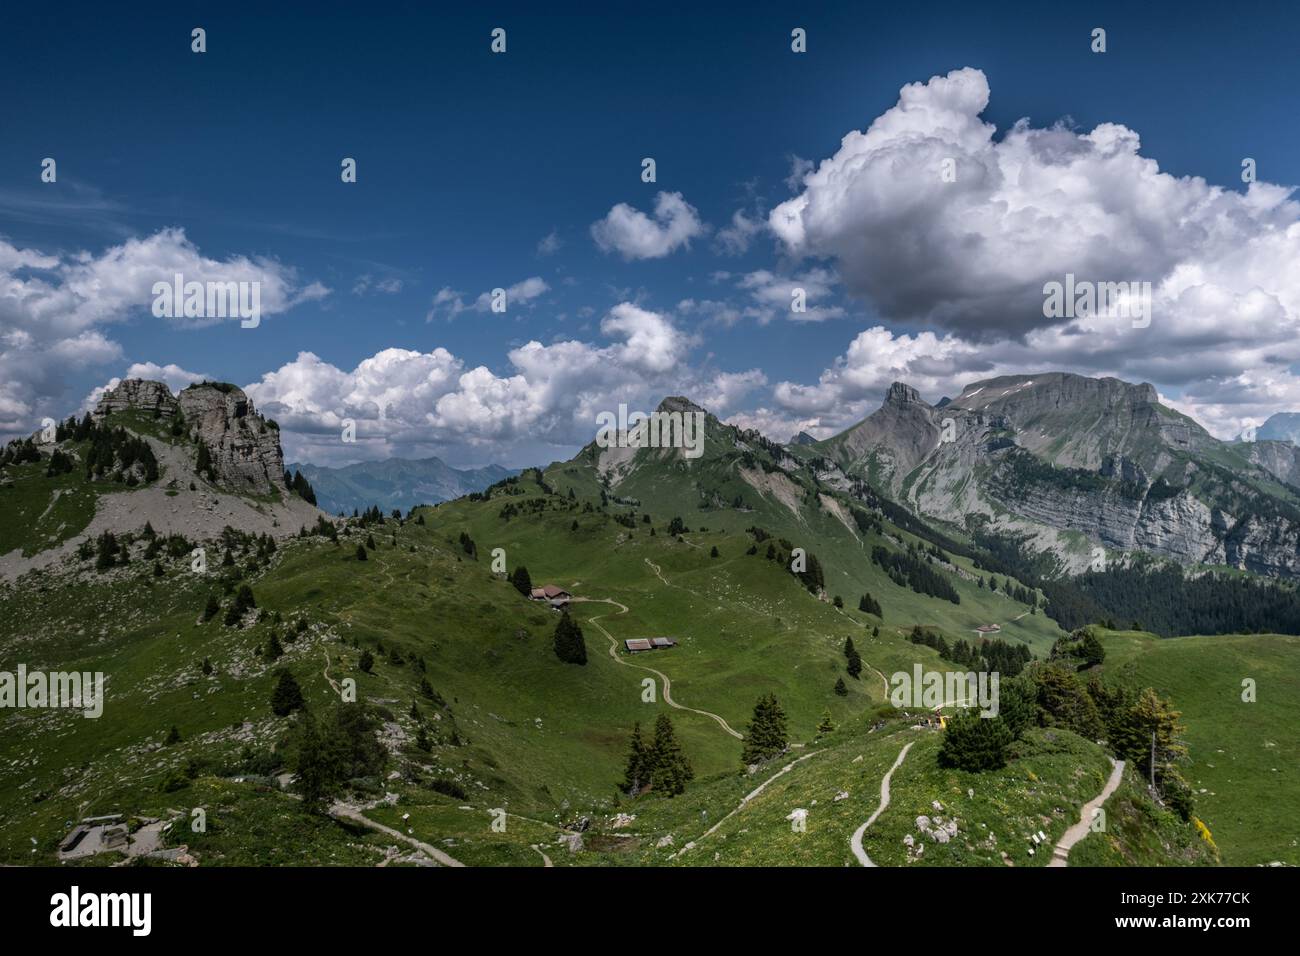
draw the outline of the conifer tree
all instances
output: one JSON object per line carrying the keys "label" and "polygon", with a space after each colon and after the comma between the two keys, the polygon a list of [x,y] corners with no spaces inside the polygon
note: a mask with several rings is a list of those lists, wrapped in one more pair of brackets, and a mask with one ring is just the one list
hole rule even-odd
{"label": "conifer tree", "polygon": [[860,656],[856,650],[850,637],[846,639],[844,650],[847,661],[847,671],[852,678],[858,679],[863,667],[862,660]]}
{"label": "conifer tree", "polygon": [[271,708],[274,714],[281,717],[287,716],[294,711],[303,708],[305,703],[301,688],[297,681],[289,670],[285,669],[280,671],[271,699]]}
{"label": "conifer tree", "polygon": [[256,603],[251,588],[245,583],[240,585],[224,619],[224,623],[228,626],[238,625],[246,612],[256,607]]}
{"label": "conifer tree", "polygon": [[1108,734],[1110,744],[1118,756],[1134,764],[1146,780],[1151,775],[1151,745],[1153,732],[1155,736],[1155,775],[1158,786],[1162,786],[1165,774],[1173,771],[1172,763],[1186,756],[1187,749],[1181,738],[1185,728],[1179,722],[1181,713],[1172,709],[1170,702],[1160,697],[1154,689],[1147,687],[1129,705],[1118,710]]}
{"label": "conifer tree", "polygon": [[848,691],[846,686],[842,678],[837,678],[836,684],[834,686],[834,692],[839,696],[847,696]]}
{"label": "conifer tree", "polygon": [[556,655],[563,662],[585,665],[587,661],[587,655],[584,636],[578,624],[571,618],[566,609],[557,625],[554,633],[553,644]]}
{"label": "conifer tree", "polygon": [[834,726],[829,709],[825,709],[817,728],[818,734],[828,734],[834,730]]}
{"label": "conifer tree", "polygon": [[520,564],[511,575],[509,579],[511,583],[520,594],[526,597],[531,596],[532,585],[531,578],[526,567]]}
{"label": "conifer tree", "polygon": [[292,764],[298,788],[305,807],[310,813],[321,813],[334,781],[338,775],[339,761],[336,749],[327,738],[310,711],[304,710],[300,718],[296,733]]}
{"label": "conifer tree", "polygon": [[220,603],[215,593],[209,593],[202,619],[206,622],[215,616],[220,611]]}
{"label": "conifer tree", "polygon": [[675,735],[671,720],[666,713],[660,713],[656,720],[654,737],[650,750],[650,771],[651,785],[655,791],[673,796],[684,792],[686,785],[695,775]]}
{"label": "conifer tree", "polygon": [[948,721],[938,756],[939,765],[974,772],[1001,769],[1006,763],[1008,750],[1013,740],[1011,731],[1001,717],[981,717],[975,709],[961,711]]}
{"label": "conifer tree", "polygon": [[359,656],[358,663],[358,668],[365,673],[371,673],[374,665],[374,657],[369,649],[364,649]]}
{"label": "conifer tree", "polygon": [[649,754],[642,739],[639,722],[635,722],[629,743],[629,752],[624,774],[623,789],[629,795],[636,796],[648,785],[650,778]]}
{"label": "conifer tree", "polygon": [[782,753],[787,748],[788,742],[785,715],[775,695],[770,693],[760,697],[755,706],[753,716],[743,743],[742,762],[746,766],[760,762]]}

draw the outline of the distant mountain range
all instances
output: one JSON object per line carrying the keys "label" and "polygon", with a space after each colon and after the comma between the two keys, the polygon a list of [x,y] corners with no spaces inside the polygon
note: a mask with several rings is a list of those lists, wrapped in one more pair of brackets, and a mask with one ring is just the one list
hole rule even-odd
{"label": "distant mountain range", "polygon": [[820,454],[850,478],[859,478],[911,510],[969,533],[993,532],[1031,540],[1034,550],[1054,552],[1071,572],[1087,570],[1097,544],[1109,551],[1141,551],[1187,564],[1226,565],[1272,576],[1300,578],[1300,451],[1293,445],[1267,441],[1245,444],[1220,442],[1193,420],[1160,403],[1152,385],[1054,372],[1000,377],[971,384],[944,407],[928,405],[911,386],[895,382],[880,410],[841,434],[812,445],[790,446],[799,455]]}
{"label": "distant mountain range", "polygon": [[520,472],[495,465],[472,469],[455,469],[436,457],[418,460],[396,459],[358,463],[338,468],[308,464],[290,464],[287,469],[300,471],[313,486],[320,509],[333,514],[346,513],[377,506],[386,513],[397,507],[404,512],[417,505],[441,503],[482,489]]}
{"label": "distant mountain range", "polygon": [[1292,412],[1272,414],[1258,430],[1255,437],[1259,440],[1266,440],[1289,441],[1295,444],[1300,444],[1300,413]]}

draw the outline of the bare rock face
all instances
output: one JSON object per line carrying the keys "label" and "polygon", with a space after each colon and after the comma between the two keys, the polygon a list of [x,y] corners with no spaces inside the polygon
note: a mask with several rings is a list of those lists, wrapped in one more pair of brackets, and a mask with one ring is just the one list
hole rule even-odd
{"label": "bare rock face", "polygon": [[172,419],[180,407],[167,385],[161,382],[141,379],[126,379],[114,388],[104,393],[97,404],[93,414],[94,419],[100,420],[113,414],[134,409],[152,413],[157,409],[159,417]]}
{"label": "bare rock face", "polygon": [[1300,481],[1300,449],[1280,441],[1229,444],[1218,441],[1191,419],[1161,405],[1153,386],[1058,373],[1006,376],[973,383],[943,408],[928,406],[912,388],[898,382],[891,386],[880,409],[852,428],[820,444],[850,477],[859,476],[919,513],[961,527],[979,515],[993,531],[1033,537],[1036,547],[1052,550],[1072,571],[1084,570],[1077,535],[1111,550],[1144,552],[1188,564],[1228,565],[1271,576],[1300,578],[1300,515],[1289,494],[1270,491],[1269,475],[1293,485]]}
{"label": "bare rock face", "polygon": [[283,460],[278,428],[257,413],[252,402],[239,387],[222,383],[203,383],[189,386],[180,393],[179,406],[192,433],[207,447],[219,483],[243,493],[266,494],[283,487]]}

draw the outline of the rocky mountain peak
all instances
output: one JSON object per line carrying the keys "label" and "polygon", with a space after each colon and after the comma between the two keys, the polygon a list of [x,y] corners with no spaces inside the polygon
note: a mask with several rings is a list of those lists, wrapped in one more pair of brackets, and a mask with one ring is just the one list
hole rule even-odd
{"label": "rocky mountain peak", "polygon": [[914,388],[902,382],[894,382],[888,389],[885,400],[885,404],[924,404],[919,392]]}
{"label": "rocky mountain peak", "polygon": [[694,412],[703,412],[707,411],[684,396],[667,396],[660,403],[655,411],[662,412],[679,412],[683,413]]}
{"label": "rocky mountain peak", "polygon": [[189,386],[175,397],[164,382],[140,379],[127,379],[103,394],[92,414],[98,421],[129,410],[140,410],[168,420],[182,415],[189,436],[207,447],[216,482],[241,493],[264,494],[283,489],[283,457],[277,425],[263,418],[243,390],[231,384],[206,382]]}

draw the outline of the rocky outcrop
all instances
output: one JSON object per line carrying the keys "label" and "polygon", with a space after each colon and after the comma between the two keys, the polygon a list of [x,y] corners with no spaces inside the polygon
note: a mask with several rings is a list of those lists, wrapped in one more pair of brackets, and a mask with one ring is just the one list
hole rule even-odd
{"label": "rocky outcrop", "polygon": [[1264,469],[1281,481],[1290,484],[1300,486],[1300,449],[1289,441],[1260,439],[1254,442],[1245,442],[1236,446],[1250,461]]}
{"label": "rocky outcrop", "polygon": [[243,493],[264,494],[283,489],[283,458],[278,427],[257,413],[252,402],[240,388],[225,383],[203,383],[189,386],[180,393],[179,405],[192,436],[206,447],[218,482]]}
{"label": "rocky outcrop", "polygon": [[212,476],[217,484],[239,493],[264,494],[283,490],[283,458],[278,427],[260,416],[243,390],[230,384],[205,382],[188,387],[175,397],[165,383],[140,379],[127,379],[103,394],[92,415],[99,421],[130,410],[143,411],[169,420],[179,415],[183,417],[189,438],[205,445],[212,464]]}
{"label": "rocky outcrop", "polygon": [[160,417],[172,419],[180,406],[165,383],[140,379],[127,379],[105,392],[99,400],[93,412],[93,417],[99,421],[114,414],[130,410],[142,410],[151,413],[157,412]]}
{"label": "rocky outcrop", "polygon": [[877,485],[897,493],[906,477],[939,443],[944,415],[923,401],[917,390],[897,381],[889,387],[883,407],[857,425],[824,443],[828,455],[847,472],[860,473]]}

